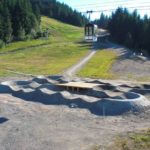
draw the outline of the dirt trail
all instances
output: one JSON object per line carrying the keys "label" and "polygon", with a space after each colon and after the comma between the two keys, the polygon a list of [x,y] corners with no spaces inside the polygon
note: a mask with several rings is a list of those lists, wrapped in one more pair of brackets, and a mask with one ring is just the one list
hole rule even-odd
{"label": "dirt trail", "polygon": [[63,74],[64,76],[71,77],[75,75],[89,60],[96,54],[97,50],[96,46],[93,46],[93,47],[89,52],[87,55],[74,65],[70,68],[66,70]]}

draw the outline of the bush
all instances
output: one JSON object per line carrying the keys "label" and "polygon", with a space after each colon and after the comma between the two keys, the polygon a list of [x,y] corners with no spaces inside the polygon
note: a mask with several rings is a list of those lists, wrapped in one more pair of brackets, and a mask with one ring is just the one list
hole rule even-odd
{"label": "bush", "polygon": [[30,34],[32,39],[35,39],[37,35],[36,31],[33,29],[32,29]]}
{"label": "bush", "polygon": [[43,38],[41,37],[48,38],[50,36],[50,32],[47,28],[46,30],[37,32],[36,38]]}
{"label": "bush", "polygon": [[47,29],[43,31],[43,35],[41,36],[48,38],[50,36],[50,32],[49,29]]}
{"label": "bush", "polygon": [[27,41],[32,39],[32,36],[29,34],[27,34],[25,40]]}
{"label": "bush", "polygon": [[44,37],[43,36],[43,32],[39,31],[38,33],[37,31],[37,37],[36,38]]}
{"label": "bush", "polygon": [[21,41],[27,40],[26,39],[25,30],[22,28],[21,27],[18,31],[17,35],[16,40]]}
{"label": "bush", "polygon": [[4,44],[3,40],[0,40],[0,48],[6,47],[5,46],[5,42]]}

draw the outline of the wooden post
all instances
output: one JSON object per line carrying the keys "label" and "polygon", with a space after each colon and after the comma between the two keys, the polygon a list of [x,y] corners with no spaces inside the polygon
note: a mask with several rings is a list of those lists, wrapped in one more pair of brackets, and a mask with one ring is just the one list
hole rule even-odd
{"label": "wooden post", "polygon": [[67,88],[66,86],[68,92],[69,88],[67,85]]}
{"label": "wooden post", "polygon": [[72,87],[72,92],[74,92],[74,87]]}

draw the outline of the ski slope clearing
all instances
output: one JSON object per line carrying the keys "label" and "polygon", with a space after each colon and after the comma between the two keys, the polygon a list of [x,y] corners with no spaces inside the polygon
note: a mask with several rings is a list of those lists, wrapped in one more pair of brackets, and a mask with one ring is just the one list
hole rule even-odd
{"label": "ski slope clearing", "polygon": [[22,72],[28,74],[32,74],[37,75],[41,74],[46,75],[58,74],[63,72],[63,71],[71,66],[77,62],[83,57],[87,54],[91,46],[88,44],[79,42],[83,40],[83,29],[77,27],[62,23],[53,19],[48,18],[46,17],[42,17],[41,25],[43,29],[44,30],[48,28],[49,29],[51,34],[49,38],[40,39],[28,41],[21,42],[17,42],[10,44],[4,48],[0,50],[0,76],[10,76],[14,75],[6,70],[10,70],[18,72]]}

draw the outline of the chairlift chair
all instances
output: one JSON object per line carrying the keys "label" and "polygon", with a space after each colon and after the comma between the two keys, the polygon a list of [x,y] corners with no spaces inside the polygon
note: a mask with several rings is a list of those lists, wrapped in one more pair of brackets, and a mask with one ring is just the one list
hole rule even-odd
{"label": "chairlift chair", "polygon": [[92,23],[89,23],[85,25],[85,40],[88,42],[96,42],[97,40],[97,27],[98,29],[97,25],[96,25]]}

